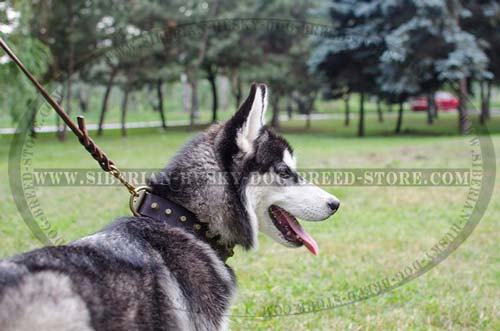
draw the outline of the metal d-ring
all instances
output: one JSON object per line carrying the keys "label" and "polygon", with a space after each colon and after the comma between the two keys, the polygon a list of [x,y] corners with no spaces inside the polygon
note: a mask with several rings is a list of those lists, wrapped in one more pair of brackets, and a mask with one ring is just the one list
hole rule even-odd
{"label": "metal d-ring", "polygon": [[151,187],[147,186],[141,186],[136,188],[135,187],[135,192],[130,196],[129,205],[131,211],[132,211],[133,215],[138,217],[141,216],[137,211],[140,206],[145,195],[147,193],[152,191]]}

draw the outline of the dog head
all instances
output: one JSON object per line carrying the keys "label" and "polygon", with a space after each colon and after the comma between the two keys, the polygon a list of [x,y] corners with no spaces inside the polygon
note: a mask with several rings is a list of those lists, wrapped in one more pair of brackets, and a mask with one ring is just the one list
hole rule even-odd
{"label": "dog head", "polygon": [[[280,243],[290,247],[298,247],[304,245],[315,255],[318,251],[317,243],[302,229],[296,218],[308,221],[322,221],[332,215],[339,207],[338,199],[319,188],[306,182],[297,171],[294,151],[286,140],[264,125],[264,117],[267,106],[267,87],[261,84],[253,84],[248,97],[233,117],[224,123],[215,124],[188,143],[164,170],[165,176],[159,176],[148,181],[154,193],[178,203],[196,214],[200,221],[208,224],[210,233],[219,236],[226,245],[240,245],[247,249],[257,246],[257,232],[261,231]],[[213,173],[222,174],[223,180],[219,181],[217,176],[214,186]]]}
{"label": "dog head", "polygon": [[296,218],[306,221],[321,221],[326,219],[338,210],[340,203],[338,199],[320,188],[309,183],[298,174],[295,156],[292,148],[286,140],[265,125],[264,117],[266,112],[268,91],[264,84],[253,84],[249,95],[236,114],[225,125],[226,133],[234,138],[234,144],[232,144],[231,159],[226,159],[226,168],[238,174],[238,191],[254,236],[258,230],[264,233],[279,243],[291,247],[305,246],[314,254],[318,254],[318,247],[315,241],[300,225]]}

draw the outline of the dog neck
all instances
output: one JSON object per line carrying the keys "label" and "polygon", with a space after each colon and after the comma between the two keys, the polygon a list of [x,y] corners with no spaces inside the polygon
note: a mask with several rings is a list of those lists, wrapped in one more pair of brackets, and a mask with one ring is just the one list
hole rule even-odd
{"label": "dog neck", "polygon": [[[185,208],[195,214],[200,223],[206,223],[211,233],[220,236],[220,241],[229,246],[239,245],[246,249],[251,249],[255,240],[255,235],[248,219],[245,206],[242,200],[241,186],[234,182],[231,172],[234,168],[228,168],[223,160],[232,159],[232,155],[226,155],[225,147],[230,146],[230,139],[225,134],[220,124],[216,124],[198,135],[181,150],[162,171],[154,176],[147,183],[152,189],[152,193],[177,204]],[[215,174],[215,183],[214,176],[210,174]]]}
{"label": "dog neck", "polygon": [[233,256],[234,245],[227,245],[218,234],[211,233],[207,223],[203,223],[191,212],[179,204],[155,194],[147,192],[142,198],[137,209],[137,213],[144,217],[169,224],[171,226],[181,228],[194,236],[210,245],[221,259],[225,262],[229,257]]}

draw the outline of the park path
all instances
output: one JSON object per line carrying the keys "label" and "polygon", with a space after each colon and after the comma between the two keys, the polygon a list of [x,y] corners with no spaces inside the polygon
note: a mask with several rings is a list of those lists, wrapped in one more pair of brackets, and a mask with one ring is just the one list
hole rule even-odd
{"label": "park path", "polygon": [[[148,122],[130,122],[125,125],[127,129],[142,128],[160,128],[163,124],[159,121],[152,121]],[[167,122],[167,127],[183,127],[189,125],[189,120],[172,120]],[[311,119],[315,120],[336,118],[339,117],[343,117],[343,115],[339,114],[341,116],[336,116],[337,114],[311,114]],[[36,130],[39,133],[52,133],[57,132],[57,126],[43,126]],[[107,123],[103,125],[103,130],[110,130],[121,129],[121,123]],[[0,134],[9,135],[16,133],[16,128],[0,128]],[[88,131],[97,131],[99,125],[95,124],[87,124],[86,126]],[[294,114],[293,119],[305,120],[307,115]],[[285,114],[279,117],[281,121],[287,121],[290,119]],[[211,122],[196,122],[195,125],[207,125]]]}
{"label": "park path", "polygon": [[[126,123],[126,129],[143,128],[160,128],[162,125],[160,121],[152,121],[148,122],[132,122]],[[338,114],[311,114],[311,120],[336,119],[343,119],[346,115],[337,113]],[[188,120],[172,120],[167,122],[167,127],[182,127],[190,125]],[[57,132],[57,126],[43,126],[36,131],[42,133],[52,133]],[[121,123],[108,123],[103,125],[103,130],[112,130],[121,129]],[[16,132],[16,128],[0,128],[0,135],[11,135]],[[294,114],[292,120],[306,120],[308,115],[299,114]],[[95,124],[87,124],[87,131],[97,131],[99,125]],[[491,116],[495,117],[500,116],[500,109],[491,110]],[[390,113],[384,112],[384,117],[396,117],[398,112],[392,112]],[[280,115],[280,121],[286,121],[290,120],[287,115]],[[364,115],[367,116],[377,116],[376,112],[370,112]],[[195,125],[207,125],[211,122],[200,122]],[[356,113],[351,113],[349,118],[356,118]]]}

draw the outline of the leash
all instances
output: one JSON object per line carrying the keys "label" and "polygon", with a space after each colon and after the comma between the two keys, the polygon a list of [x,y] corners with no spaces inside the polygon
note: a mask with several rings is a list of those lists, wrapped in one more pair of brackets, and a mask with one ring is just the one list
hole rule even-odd
{"label": "leash", "polygon": [[77,121],[78,125],[75,124],[64,110],[58,103],[44,88],[27,69],[1,37],[0,39],[0,45],[10,58],[28,78],[66,124],[77,137],[80,143],[92,156],[99,164],[103,171],[111,173],[119,182],[125,186],[131,195],[130,202],[130,206],[133,213],[137,216],[137,212],[134,201],[139,196],[140,192],[145,191],[148,187],[136,187],[127,180],[116,165],[114,161],[110,159],[92,139],[88,134],[84,116],[78,116]]}
{"label": "leash", "polygon": [[142,186],[136,187],[125,178],[113,160],[111,160],[93,140],[88,134],[84,116],[77,116],[77,125],[73,122],[69,116],[58,103],[44,88],[27,69],[1,37],[0,39],[0,45],[12,60],[28,78],[47,101],[68,126],[77,137],[80,143],[92,156],[98,163],[103,171],[111,173],[120,183],[126,187],[130,194],[129,206],[134,216],[140,216],[162,221],[174,227],[178,227],[182,228],[211,245],[224,262],[234,254],[233,249],[234,245],[228,246],[221,241],[220,236],[211,234],[206,223],[200,222],[194,214],[185,208],[169,200],[152,193],[152,189],[147,186]]}

